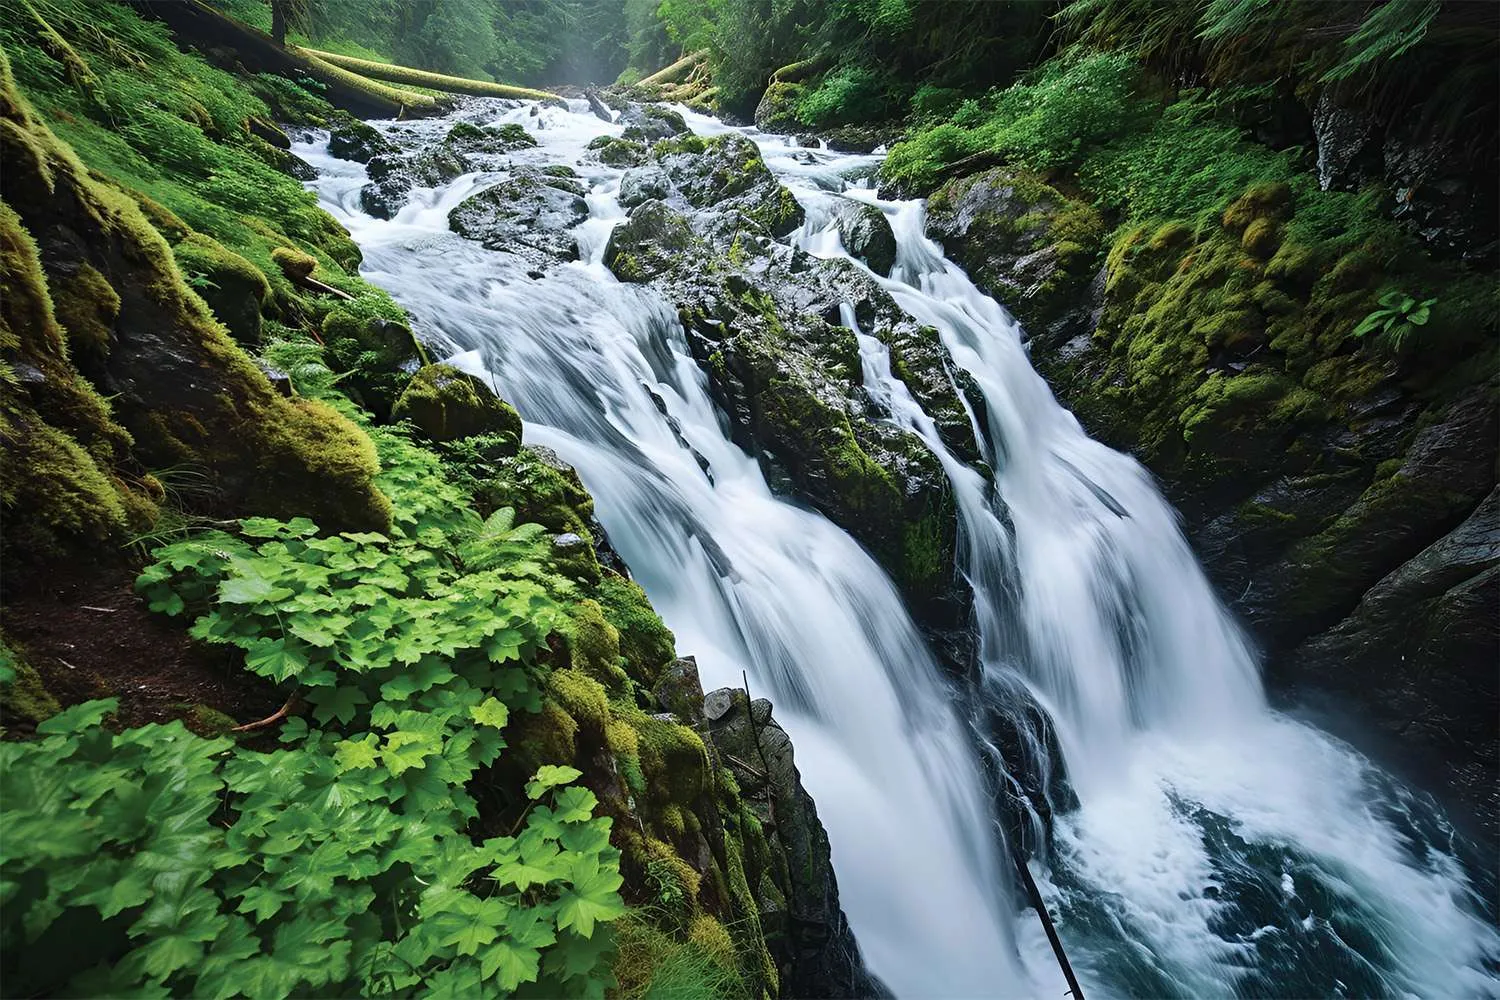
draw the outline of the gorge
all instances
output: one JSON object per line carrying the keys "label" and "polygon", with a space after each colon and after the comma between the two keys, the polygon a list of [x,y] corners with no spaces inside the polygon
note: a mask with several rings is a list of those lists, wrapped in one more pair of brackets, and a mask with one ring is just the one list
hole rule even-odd
{"label": "gorge", "polygon": [[[493,86],[287,45],[233,21],[259,6],[58,0],[5,29],[0,971],[19,995],[1062,996],[1068,988],[1013,864],[1036,883],[1086,996],[1500,996],[1496,897],[1494,242],[1408,191],[1419,218],[1386,222],[1372,195],[1407,149],[1395,127],[1363,120],[1365,153],[1342,157],[1320,110],[1316,173],[1058,17],[1085,40],[985,94],[888,122],[862,75],[883,43],[817,52],[740,92],[736,55],[684,53],[663,82],[475,97]],[[1388,127],[1386,171],[1369,165],[1370,129]],[[1447,196],[1483,216],[1482,195],[1453,179]]]}

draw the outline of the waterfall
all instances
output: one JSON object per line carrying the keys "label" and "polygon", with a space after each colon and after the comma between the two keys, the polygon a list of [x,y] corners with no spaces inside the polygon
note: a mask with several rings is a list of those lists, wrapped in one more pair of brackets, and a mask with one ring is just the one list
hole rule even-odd
{"label": "waterfall", "polygon": [[[620,172],[598,167],[590,218],[578,232],[582,261],[533,278],[514,260],[448,233],[446,211],[483,183],[472,175],[418,196],[389,223],[359,212],[360,165],[331,159],[320,144],[297,149],[321,171],[313,186],[365,251],[365,277],[388,290],[412,313],[430,346],[487,375],[526,420],[526,442],[551,447],[578,469],[613,544],[676,636],[680,653],[695,655],[706,686],[738,685],[745,670],[754,694],[769,696],[795,745],[799,769],[829,835],[843,906],[870,968],[899,996],[976,997],[1026,993],[1012,932],[1015,910],[992,831],[991,810],[972,744],[933,659],[890,581],[856,542],[824,518],[774,496],[756,461],[731,442],[672,307],[651,290],[618,282],[600,262],[610,225],[624,216],[614,198]],[[539,130],[538,162],[555,162],[609,126],[595,119],[549,109]]]}
{"label": "waterfall", "polygon": [[[796,242],[819,257],[844,255],[829,213],[840,197],[872,204],[888,216],[898,241],[897,266],[879,281],[913,318],[936,327],[952,360],[980,388],[985,418],[974,427],[994,476],[983,475],[950,454],[876,338],[858,329],[851,302],[843,321],[856,331],[866,389],[892,420],[926,441],[951,481],[961,511],[961,569],[973,587],[985,692],[1020,684],[1048,714],[1076,804],[1058,803],[1050,854],[1034,866],[1090,995],[1496,995],[1497,934],[1436,810],[1329,736],[1267,708],[1253,653],[1210,589],[1169,508],[1138,463],[1089,439],[1030,366],[1017,324],[923,236],[921,203],[885,201],[845,178],[872,169],[879,158],[798,149],[787,139],[743,130],[809,212]],[[600,262],[610,229],[624,216],[616,199],[621,171],[582,159],[588,140],[620,130],[581,110],[524,107],[488,112],[484,124],[519,121],[542,142],[515,162],[572,164],[590,183],[590,218],[575,231],[582,260],[535,276],[518,260],[450,234],[446,211],[504,174],[472,174],[415,195],[391,222],[369,218],[357,206],[364,167],[328,157],[325,142],[297,144],[321,176],[310,185],[363,248],[366,276],[405,305],[430,347],[487,378],[525,417],[527,443],[550,446],[578,468],[610,538],[709,685],[738,685],[745,670],[755,694],[770,696],[797,749],[799,767],[828,832],[844,907],[870,968],[901,997],[1062,996],[1061,982],[1030,915],[1009,894],[993,794],[981,776],[975,721],[989,708],[949,689],[889,579],[850,537],[825,519],[773,494],[754,458],[732,443],[670,305],[649,288],[619,284]],[[451,121],[390,125],[436,141]],[[710,135],[728,126],[687,112],[694,130]]]}

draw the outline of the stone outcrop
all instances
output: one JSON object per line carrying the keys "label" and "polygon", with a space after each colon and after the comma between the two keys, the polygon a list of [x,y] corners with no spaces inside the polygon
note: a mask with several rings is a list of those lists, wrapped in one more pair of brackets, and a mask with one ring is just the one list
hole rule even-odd
{"label": "stone outcrop", "polygon": [[862,998],[882,995],[885,991],[864,968],[856,944],[841,910],[827,836],[817,816],[815,804],[801,784],[791,740],[772,715],[772,704],[763,698],[750,701],[744,690],[724,688],[710,692],[703,702],[710,745],[739,785],[745,806],[765,836],[770,855],[760,872],[747,872],[771,953],[779,964],[784,995],[797,997]]}

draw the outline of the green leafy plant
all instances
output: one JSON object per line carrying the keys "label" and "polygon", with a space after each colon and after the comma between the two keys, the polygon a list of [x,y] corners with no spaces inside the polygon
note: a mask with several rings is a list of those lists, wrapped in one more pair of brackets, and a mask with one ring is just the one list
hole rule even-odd
{"label": "green leafy plant", "polygon": [[137,583],[153,611],[192,619],[195,638],[243,650],[245,667],[298,695],[308,712],[280,724],[281,749],[265,753],[192,735],[178,723],[111,732],[112,700],[77,705],[38,726],[39,740],[0,744],[7,808],[0,816],[0,942],[6,955],[27,954],[22,966],[6,966],[7,987],[25,994],[248,996],[337,995],[462,997],[511,994],[526,985],[540,995],[602,997],[609,982],[610,922],[624,914],[618,851],[609,845],[610,822],[575,768],[545,766],[491,808],[500,830],[481,825],[470,782],[500,759],[512,714],[538,710],[547,639],[563,622],[571,583],[545,572],[538,526],[517,524],[508,509],[481,523],[431,455],[392,430],[375,430],[384,466],[380,484],[394,506],[393,532],[321,535],[309,519],[244,518],[235,532],[211,531],[161,547]]}
{"label": "green leafy plant", "polygon": [[1436,297],[1420,300],[1394,289],[1379,297],[1380,307],[1367,315],[1352,331],[1354,337],[1363,337],[1376,332],[1394,349],[1401,349],[1409,337],[1429,321],[1431,308],[1437,301]]}

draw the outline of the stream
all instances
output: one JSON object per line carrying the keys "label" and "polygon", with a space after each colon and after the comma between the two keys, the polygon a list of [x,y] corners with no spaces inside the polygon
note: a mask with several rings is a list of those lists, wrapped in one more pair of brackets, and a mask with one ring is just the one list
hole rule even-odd
{"label": "stream", "polygon": [[[449,232],[448,210],[507,174],[500,168],[417,191],[391,221],[372,218],[359,207],[366,167],[328,155],[326,136],[294,147],[320,174],[309,186],[364,250],[363,274],[406,306],[433,355],[486,378],[526,419],[526,443],[550,447],[578,469],[611,541],[710,687],[741,685],[772,700],[829,835],[842,903],[868,966],[899,997],[1062,996],[1066,988],[1035,916],[1013,892],[997,785],[986,762],[1005,764],[988,720],[1012,712],[1018,687],[1046,712],[1051,740],[1036,740],[1023,765],[1053,772],[1050,831],[1031,814],[1032,866],[1088,996],[1500,996],[1492,873],[1475,866],[1433,802],[1385,774],[1344,743],[1268,707],[1253,649],[1217,599],[1151,476],[1134,460],[1090,439],[1030,366],[1018,324],[924,236],[922,202],[880,200],[868,181],[880,158],[801,148],[790,138],[742,129],[808,216],[788,241],[817,257],[846,256],[831,215],[842,198],[877,207],[897,238],[896,266],[877,280],[914,319],[937,328],[954,367],[968,373],[984,398],[974,428],[990,470],[978,471],[950,453],[877,339],[858,330],[852,303],[843,316],[858,338],[864,387],[889,420],[922,438],[941,464],[960,506],[960,569],[973,588],[981,679],[963,691],[944,675],[895,588],[874,560],[840,527],[772,489],[758,461],[733,442],[671,304],[649,287],[618,282],[602,262],[610,230],[627,216],[616,199],[623,171],[585,156],[590,139],[621,132],[574,100],[570,110],[478,101],[445,118],[375,125],[406,146],[440,140],[454,121],[523,124],[542,144],[507,156],[516,164],[572,166],[588,185],[590,218],[574,230],[581,260],[544,271]],[[683,111],[694,132],[710,135],[731,130],[718,120]]]}

